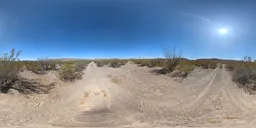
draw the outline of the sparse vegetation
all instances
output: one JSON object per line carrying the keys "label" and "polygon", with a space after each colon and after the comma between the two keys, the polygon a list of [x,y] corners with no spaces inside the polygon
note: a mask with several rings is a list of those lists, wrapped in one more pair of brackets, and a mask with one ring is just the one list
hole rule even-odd
{"label": "sparse vegetation", "polygon": [[191,65],[187,64],[189,65],[181,65],[177,66],[177,68],[176,69],[182,72],[184,75],[180,77],[185,77],[191,72],[194,70],[194,65],[190,64]]}
{"label": "sparse vegetation", "polygon": [[80,68],[81,67],[79,67],[74,63],[68,62],[70,63],[65,63],[60,69],[58,72],[59,72],[60,79],[64,81],[75,81],[77,79],[81,79],[83,74],[83,73]]}
{"label": "sparse vegetation", "polygon": [[199,60],[195,60],[195,66],[200,67],[202,67],[204,69],[214,69],[218,66],[216,65],[220,62],[218,60],[210,59],[212,60],[208,59],[197,59]]}
{"label": "sparse vegetation", "polygon": [[96,63],[97,67],[103,67],[104,65],[108,65],[110,60],[95,60],[94,62]]}
{"label": "sparse vegetation", "polygon": [[47,57],[45,58],[39,58],[38,61],[39,65],[40,64],[44,71],[53,70],[57,69],[56,68],[55,66],[56,66],[54,62],[53,64],[53,61],[47,58]]}
{"label": "sparse vegetation", "polygon": [[109,77],[112,83],[119,83],[120,82],[118,78],[118,77],[110,75],[109,73],[107,76],[108,77]]}
{"label": "sparse vegetation", "polygon": [[36,61],[23,61],[22,63],[26,69],[27,69],[37,74],[44,74],[45,72],[44,68]]}
{"label": "sparse vegetation", "polygon": [[87,64],[91,61],[84,61],[82,60],[80,61],[81,60],[74,62],[76,65],[77,71],[79,72],[81,72],[86,68]]}
{"label": "sparse vegetation", "polygon": [[167,60],[166,63],[165,67],[169,73],[170,72],[171,72],[175,70],[175,69],[179,64],[183,56],[182,57],[182,52],[181,50],[178,54],[175,49],[171,50],[167,49],[164,49],[164,55]]}
{"label": "sparse vegetation", "polygon": [[163,67],[165,63],[165,59],[157,58],[155,59],[134,59],[130,61],[132,61],[136,64],[138,64],[140,66],[146,66],[151,68],[154,67]]}
{"label": "sparse vegetation", "polygon": [[108,94],[107,91],[103,90],[101,90],[101,91],[103,95],[103,97],[108,98]]}
{"label": "sparse vegetation", "polygon": [[123,65],[124,65],[129,61],[125,60],[117,59],[112,59],[114,60],[109,60],[109,64],[108,62],[109,67],[115,68],[119,68]]}
{"label": "sparse vegetation", "polygon": [[248,67],[238,67],[240,68],[236,68],[234,72],[233,79],[234,81],[238,83],[239,87],[244,89],[245,91],[251,93],[249,94],[254,94],[256,90],[256,68]]}
{"label": "sparse vegetation", "polygon": [[115,83],[119,83],[119,79],[116,77],[111,77],[111,82]]}
{"label": "sparse vegetation", "polygon": [[255,63],[251,61],[251,57],[246,56],[243,60],[235,63],[230,63],[227,67],[229,71],[232,71],[233,75],[233,80],[238,83],[238,86],[243,89],[247,92],[251,94],[255,94],[256,90],[256,65]]}
{"label": "sparse vegetation", "polygon": [[90,92],[86,91],[84,92],[84,96],[82,97],[87,98],[88,98],[90,94]]}
{"label": "sparse vegetation", "polygon": [[0,88],[1,92],[5,92],[5,93],[19,80],[18,75],[20,68],[19,58],[18,58],[21,53],[21,51],[17,51],[16,53],[15,49],[12,49],[10,53],[5,53],[0,59]]}

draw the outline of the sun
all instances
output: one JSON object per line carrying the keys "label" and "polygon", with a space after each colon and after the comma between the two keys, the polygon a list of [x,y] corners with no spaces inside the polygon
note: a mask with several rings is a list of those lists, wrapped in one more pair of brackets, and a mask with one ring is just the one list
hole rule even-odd
{"label": "sun", "polygon": [[228,34],[228,32],[229,32],[227,28],[220,28],[219,30],[218,28],[218,33],[224,35]]}

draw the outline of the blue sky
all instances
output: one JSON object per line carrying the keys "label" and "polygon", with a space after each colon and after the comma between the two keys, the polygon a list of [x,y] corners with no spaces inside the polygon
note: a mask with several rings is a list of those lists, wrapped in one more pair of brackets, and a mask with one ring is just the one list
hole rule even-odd
{"label": "blue sky", "polygon": [[[215,0],[213,1],[201,0],[120,0],[0,0],[0,53],[8,52],[12,47],[23,51],[20,59],[36,59],[42,57],[59,58],[144,58],[163,57],[162,48],[167,47],[171,48],[182,49],[184,56],[191,59],[200,58],[218,58],[239,59],[246,55],[256,57],[256,46],[255,37],[256,29],[256,9],[254,6],[256,3],[254,0]],[[230,32],[224,35],[217,32],[219,28],[225,28]]]}

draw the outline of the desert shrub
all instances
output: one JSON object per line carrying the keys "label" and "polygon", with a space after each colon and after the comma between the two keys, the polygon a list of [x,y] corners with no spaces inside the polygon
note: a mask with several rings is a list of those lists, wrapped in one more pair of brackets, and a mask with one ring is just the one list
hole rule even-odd
{"label": "desert shrub", "polygon": [[86,67],[89,62],[85,61],[77,61],[75,62],[77,70],[77,71],[82,72]]}
{"label": "desert shrub", "polygon": [[239,87],[244,89],[245,91],[250,93],[251,94],[255,93],[256,87],[256,68],[246,67],[238,67],[240,68],[236,68],[233,75],[233,80],[238,83],[238,85]]}
{"label": "desert shrub", "polygon": [[82,70],[80,69],[75,65],[77,64],[71,63],[65,63],[59,70],[58,72],[61,80],[66,81],[75,81],[77,79],[81,79],[83,74],[84,73],[80,71]]}
{"label": "desert shrub", "polygon": [[188,77],[186,76],[193,71],[195,66],[193,64],[191,61],[187,61],[186,59],[186,61],[182,60],[171,73],[168,72],[168,70],[166,71],[162,69],[162,72],[165,71],[164,73],[166,74],[169,73],[168,76],[182,78]]}
{"label": "desert shrub", "polygon": [[55,70],[56,69],[56,65],[51,59],[50,61],[47,57],[45,58],[40,58],[38,59],[38,63],[42,66],[45,71],[51,70]]}
{"label": "desert shrub", "polygon": [[123,63],[119,60],[111,60],[109,63],[109,67],[116,68],[120,68],[122,64],[123,65],[125,64]]}
{"label": "desert shrub", "polygon": [[175,71],[174,70],[181,61],[182,59],[182,54],[181,50],[180,53],[177,53],[175,49],[171,51],[167,49],[164,50],[164,55],[166,59],[166,63],[165,67],[168,71],[169,72]]}
{"label": "desert shrub", "polygon": [[[243,89],[247,92],[251,94],[255,94],[256,90],[256,63],[249,61],[249,60],[251,60],[250,57],[245,57],[245,60],[229,63],[226,66],[227,69],[233,73],[233,82],[234,80],[237,84],[238,82],[238,86]],[[244,61],[247,60],[248,60],[248,61]]]}
{"label": "desert shrub", "polygon": [[150,68],[155,67],[163,67],[165,64],[165,60],[163,59],[156,58],[158,59],[145,59],[140,61],[139,60],[137,64],[139,64],[141,66],[146,66]]}
{"label": "desert shrub", "polygon": [[104,63],[100,61],[95,61],[95,62],[98,68],[99,67],[103,67],[104,65]]}
{"label": "desert shrub", "polygon": [[164,61],[166,60],[158,58],[156,59],[151,59],[150,62],[149,67],[163,67],[164,65]]}
{"label": "desert shrub", "polygon": [[203,59],[199,59],[201,60],[197,60],[193,63],[195,63],[195,66],[200,67],[202,67],[204,69],[215,69],[217,67],[218,61],[216,60],[212,60],[208,59],[210,60]]}
{"label": "desert shrub", "polygon": [[109,64],[109,60],[95,60],[97,61],[93,61],[96,63],[97,67],[103,67],[104,65],[108,65]]}
{"label": "desert shrub", "polygon": [[18,61],[18,58],[21,53],[21,51],[17,51],[16,53],[15,49],[12,49],[10,53],[5,53],[0,59],[0,88],[1,92],[7,92],[13,85],[17,80],[18,82],[18,75],[20,68],[21,65],[20,64]]}
{"label": "desert shrub", "polygon": [[150,64],[150,60],[144,59],[139,59],[141,60],[137,60],[136,64],[137,64],[142,67],[144,66],[151,67]]}
{"label": "desert shrub", "polygon": [[31,71],[37,74],[44,74],[45,72],[44,68],[36,61],[29,61],[27,62],[23,62],[25,67],[26,67],[26,69]]}
{"label": "desert shrub", "polygon": [[226,70],[230,71],[234,71],[235,69],[235,65],[229,65],[231,64],[225,66]]}
{"label": "desert shrub", "polygon": [[181,65],[178,65],[176,69],[177,70],[178,70],[184,73],[185,75],[185,76],[189,74],[189,73],[193,71],[195,66],[191,64],[183,65],[185,64]]}

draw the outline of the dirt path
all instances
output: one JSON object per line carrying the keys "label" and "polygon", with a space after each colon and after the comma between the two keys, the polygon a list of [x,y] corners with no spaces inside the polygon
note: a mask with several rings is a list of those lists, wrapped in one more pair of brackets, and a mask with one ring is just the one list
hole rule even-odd
{"label": "dirt path", "polygon": [[135,119],[141,122],[146,122],[153,126],[212,126],[232,126],[252,124],[254,123],[255,113],[255,96],[251,96],[245,93],[240,89],[237,86],[231,79],[231,75],[224,69],[218,68],[206,74],[197,80],[194,79],[190,80],[188,79],[181,83],[175,82],[168,78],[168,82],[165,76],[158,76],[150,74],[145,75],[147,71],[130,73],[123,71],[116,72],[116,76],[123,76],[122,72],[126,72],[125,77],[119,77],[120,81],[121,81],[119,85],[123,87],[126,91],[131,92],[134,97],[136,97],[138,109],[141,114]]}
{"label": "dirt path", "polygon": [[[85,90],[89,91],[90,95],[83,101],[90,106],[85,107],[84,111],[75,118],[79,123],[74,124],[74,126],[117,126],[121,127],[126,126],[130,127],[138,125],[145,125],[157,127],[164,126],[219,126],[235,126],[252,124],[254,123],[255,113],[254,96],[247,95],[232,82],[230,74],[224,69],[217,68],[205,74],[196,80],[194,79],[188,79],[181,83],[171,80],[168,76],[156,75],[152,75],[147,68],[142,67],[141,69],[133,65],[127,66],[120,69],[114,69],[105,67],[101,68],[97,68],[93,64],[88,67],[84,80],[87,80]],[[114,78],[118,80],[114,82],[110,80]],[[76,95],[82,95],[82,93],[76,93]],[[200,76],[200,74],[193,74],[196,76]],[[96,91],[99,95],[94,95]]]}
{"label": "dirt path", "polygon": [[255,125],[256,96],[252,96],[245,93],[234,84],[231,79],[231,75],[224,69],[207,70],[195,69],[186,79],[181,82],[176,81],[167,76],[152,74],[152,69],[144,67],[138,67],[132,64],[128,64],[120,68],[116,69],[105,67],[98,68],[95,63],[90,63],[84,72],[83,79],[74,83],[66,83],[71,84],[56,89],[50,94],[34,95],[33,98],[26,98],[18,96],[1,95],[0,108],[1,108],[0,117],[0,126],[8,126],[12,127],[16,126],[37,127],[171,127],[175,126],[204,127],[249,127],[253,128]]}

